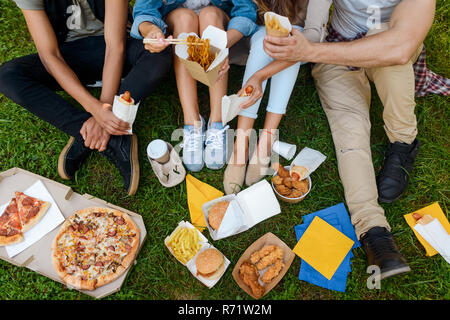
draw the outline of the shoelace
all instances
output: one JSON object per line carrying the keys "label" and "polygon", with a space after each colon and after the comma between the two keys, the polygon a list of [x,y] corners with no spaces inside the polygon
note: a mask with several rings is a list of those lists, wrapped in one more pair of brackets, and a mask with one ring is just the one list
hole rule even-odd
{"label": "shoelace", "polygon": [[198,133],[198,130],[190,130],[187,135],[184,136],[183,149],[184,147],[185,151],[189,152],[197,150],[203,141],[204,134]]}
{"label": "shoelace", "polygon": [[223,142],[224,138],[223,134],[229,128],[229,124],[222,129],[209,129],[205,145],[212,147],[210,148],[215,149],[222,149],[223,147]]}

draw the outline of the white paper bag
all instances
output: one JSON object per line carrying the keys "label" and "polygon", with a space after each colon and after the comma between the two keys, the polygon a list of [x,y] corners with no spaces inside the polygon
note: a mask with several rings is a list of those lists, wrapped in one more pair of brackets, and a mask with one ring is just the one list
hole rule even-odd
{"label": "white paper bag", "polygon": [[291,169],[293,165],[298,166],[302,166],[306,168],[308,173],[304,178],[306,178],[312,173],[325,161],[326,157],[325,155],[318,151],[307,147],[304,147],[291,163]]}
{"label": "white paper bag", "polygon": [[224,127],[228,122],[232,120],[239,114],[242,109],[239,106],[250,98],[250,96],[240,97],[238,95],[234,94],[233,95],[227,96],[223,96],[222,99],[222,123]]}
{"label": "white paper bag", "polygon": [[112,111],[117,118],[130,124],[130,128],[128,131],[131,135],[132,133],[132,126],[135,120],[140,102],[137,104],[128,105],[121,102],[119,96],[115,96]]}
{"label": "white paper bag", "polygon": [[436,251],[450,264],[450,236],[441,224],[438,219],[434,218],[432,221],[424,225],[417,223],[414,228]]}
{"label": "white paper bag", "polygon": [[[281,213],[281,208],[271,186],[265,179],[248,188],[235,195],[233,194],[218,198],[203,204],[202,209],[208,229],[213,240],[219,240],[245,231],[266,219]],[[209,210],[214,204],[222,201],[229,201],[230,203],[219,227],[218,230],[214,230],[209,224],[208,219]]]}

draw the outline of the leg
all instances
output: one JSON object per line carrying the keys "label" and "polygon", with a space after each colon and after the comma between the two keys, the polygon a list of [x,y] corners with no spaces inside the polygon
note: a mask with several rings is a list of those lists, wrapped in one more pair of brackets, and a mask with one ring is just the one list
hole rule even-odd
{"label": "leg", "polygon": [[[178,57],[174,53],[174,66],[177,85],[181,105],[182,105],[184,116],[184,125],[194,125],[195,123],[200,121],[197,93],[197,81],[193,79]],[[197,34],[199,33],[199,24],[198,17],[194,11],[184,8],[179,8],[172,11],[167,17],[166,22],[174,37],[177,38],[180,33],[186,33],[193,32]]]}
{"label": "leg", "polygon": [[335,145],[340,177],[344,187],[345,197],[358,238],[370,229],[376,226],[384,227],[390,230],[389,225],[384,215],[384,211],[377,201],[378,196],[370,146],[370,119],[369,115],[370,93],[370,85],[362,70],[356,71],[350,71],[344,66],[338,66],[317,64],[312,72],[323,108],[327,116]]}
{"label": "leg", "polygon": [[370,149],[370,121],[369,117],[370,87],[369,82],[362,69],[358,71],[349,71],[348,67],[318,64],[312,71],[321,101],[329,122],[335,145],[340,176],[344,187],[345,195],[355,229],[356,234],[360,240],[367,255],[369,265],[378,265],[381,272],[381,279],[410,271],[408,264],[399,251],[390,232],[390,228],[383,211],[377,201],[378,197]]}
{"label": "leg", "polygon": [[173,48],[169,47],[159,53],[151,53],[145,49],[141,41],[130,37],[127,41],[126,56],[124,70],[125,77],[120,86],[119,91],[119,95],[126,91],[130,92],[135,101],[143,101],[159,84],[170,69],[173,57],[171,52]]}
{"label": "leg", "polygon": [[[210,96],[210,123],[219,122],[221,121],[221,103],[222,97],[227,94],[228,74],[227,72],[220,81],[216,82],[213,86],[209,88]],[[214,26],[220,29],[224,30],[228,23],[229,19],[225,13],[220,9],[214,6],[208,6],[200,11],[198,18],[199,22],[200,36],[206,28],[210,25]]]}
{"label": "leg", "polygon": [[416,139],[417,131],[417,123],[415,113],[415,77],[413,65],[422,51],[423,45],[420,45],[413,56],[406,64],[393,66],[367,69],[366,72],[370,80],[374,82],[379,96],[384,108],[383,115],[385,131],[389,139],[383,165],[377,178],[377,184],[379,197],[379,201],[389,203],[396,201],[405,192],[409,182],[409,176],[412,172],[413,164],[418,153],[420,142]]}

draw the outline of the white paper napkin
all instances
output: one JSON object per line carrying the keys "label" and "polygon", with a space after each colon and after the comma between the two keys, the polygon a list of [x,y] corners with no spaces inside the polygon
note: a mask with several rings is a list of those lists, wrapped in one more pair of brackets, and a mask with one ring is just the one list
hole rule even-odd
{"label": "white paper napkin", "polygon": [[434,218],[432,221],[424,225],[417,223],[413,228],[438,252],[450,265],[450,236],[441,224],[438,219]]}
{"label": "white paper napkin", "polygon": [[[24,241],[16,244],[6,246],[5,248],[8,255],[11,258],[20,253],[38,241],[48,233],[65,221],[65,219],[53,198],[44,185],[41,180],[39,180],[23,192],[26,195],[37,198],[44,201],[50,202],[52,205],[48,208],[47,212],[37,224],[29,230],[23,234]],[[8,204],[8,203],[0,207],[0,213],[4,210]]]}
{"label": "white paper napkin", "polygon": [[222,123],[224,127],[229,121],[230,121],[234,119],[240,112],[242,110],[239,106],[250,98],[250,96],[242,97],[237,96],[239,95],[234,94],[233,95],[227,96],[223,96],[222,99]]}
{"label": "white paper napkin", "polygon": [[316,150],[306,147],[304,147],[291,163],[291,167],[295,165],[298,166],[302,166],[306,168],[308,172],[308,174],[304,177],[306,178],[307,177],[312,173],[326,160],[326,156],[324,155],[320,152]]}
{"label": "white paper napkin", "polygon": [[119,101],[120,96],[115,96],[114,99],[113,108],[112,106],[112,111],[117,118],[130,124],[130,128],[128,131],[131,135],[132,133],[132,126],[135,120],[140,102],[136,104],[130,105],[126,105]]}

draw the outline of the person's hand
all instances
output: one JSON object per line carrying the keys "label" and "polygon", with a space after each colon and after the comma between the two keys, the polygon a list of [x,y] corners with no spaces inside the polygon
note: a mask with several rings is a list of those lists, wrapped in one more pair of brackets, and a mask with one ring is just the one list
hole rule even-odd
{"label": "person's hand", "polygon": [[92,114],[95,119],[100,125],[104,129],[111,135],[127,135],[130,133],[126,130],[130,130],[130,125],[126,122],[121,120],[114,115],[112,111],[112,105],[104,103],[100,103],[100,105],[95,108]]}
{"label": "person's hand", "polygon": [[286,61],[297,62],[302,61],[307,62],[311,52],[313,44],[309,42],[299,30],[292,28],[292,35],[288,37],[277,37],[266,35],[263,44],[265,52],[270,56],[276,60],[282,60]]}
{"label": "person's hand", "polygon": [[104,129],[100,125],[95,119],[94,117],[90,117],[87,121],[85,121],[80,131],[80,133],[84,140],[85,146],[91,149],[96,149],[100,152],[105,151],[110,138],[110,134]]}
{"label": "person's hand", "polygon": [[264,79],[261,77],[256,73],[252,76],[248,80],[238,93],[239,97],[248,87],[252,87],[251,95],[249,99],[240,105],[240,109],[245,109],[253,105],[263,96],[262,85]]}
{"label": "person's hand", "polygon": [[[152,53],[157,53],[163,51],[166,47],[170,45],[166,40],[165,42],[165,37],[161,29],[155,25],[152,25],[149,30],[144,36],[145,39],[158,39],[158,43],[153,43],[145,44],[145,49]],[[166,39],[171,39],[174,37],[170,36]]]}
{"label": "person's hand", "polygon": [[230,68],[229,63],[229,58],[227,57],[224,62],[221,68],[218,73],[218,77],[217,81],[221,81]]}

